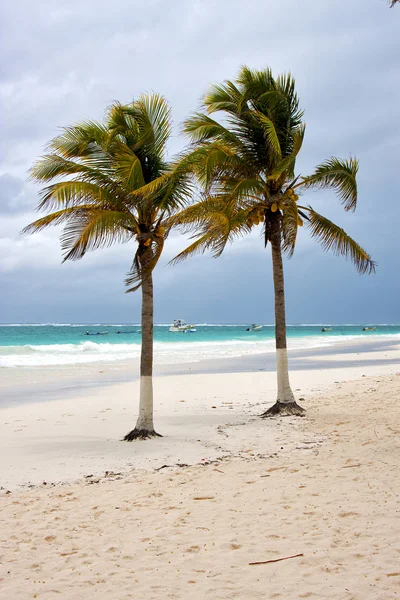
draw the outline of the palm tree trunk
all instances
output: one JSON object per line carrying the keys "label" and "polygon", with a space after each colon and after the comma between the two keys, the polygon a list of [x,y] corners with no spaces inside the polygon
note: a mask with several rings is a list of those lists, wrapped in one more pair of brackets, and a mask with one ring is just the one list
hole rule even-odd
{"label": "palm tree trunk", "polygon": [[275,327],[276,349],[277,375],[277,400],[275,404],[262,415],[262,417],[277,415],[303,415],[304,409],[297,404],[290,386],[288,368],[285,306],[284,279],[281,244],[281,217],[280,213],[271,213],[271,228],[270,237],[272,253],[273,277],[275,301]]}
{"label": "palm tree trunk", "polygon": [[153,286],[152,271],[142,279],[142,313],[141,317],[142,337],[140,375],[140,393],[139,414],[135,428],[124,437],[124,441],[131,441],[135,439],[144,439],[149,437],[160,436],[154,429],[153,420],[153,389],[152,380],[153,358]]}

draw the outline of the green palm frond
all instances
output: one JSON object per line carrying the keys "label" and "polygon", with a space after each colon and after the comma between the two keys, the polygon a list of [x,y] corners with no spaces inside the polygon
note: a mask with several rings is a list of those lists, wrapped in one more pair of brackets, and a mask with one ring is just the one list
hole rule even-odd
{"label": "green palm frond", "polygon": [[[50,210],[62,206],[66,207],[74,206],[78,206],[82,203],[91,203],[92,207],[98,205],[104,208],[118,202],[118,191],[115,185],[100,185],[83,181],[72,180],[59,182],[45,187],[40,193],[41,201],[39,205],[39,210],[44,208]],[[120,202],[120,211],[124,205]]]}
{"label": "green palm frond", "polygon": [[301,182],[295,187],[300,186],[304,189],[314,188],[318,189],[331,188],[335,190],[341,201],[347,211],[356,209],[357,197],[357,185],[356,178],[359,164],[357,159],[353,158],[347,160],[343,160],[333,157],[318,165],[313,174],[307,177],[303,177]]}
{"label": "green palm frond", "polygon": [[374,272],[377,264],[371,259],[370,255],[341,228],[309,207],[307,207],[307,215],[309,219],[306,222],[312,236],[320,242],[325,251],[333,251],[334,254],[344,256],[352,261],[355,266],[357,271],[361,274]]}
{"label": "green palm frond", "polygon": [[30,175],[31,179],[40,182],[50,181],[58,177],[86,173],[90,172],[89,168],[74,161],[68,160],[59,155],[52,154],[50,155],[45,155],[34,164],[30,171]]}
{"label": "green palm frond", "polygon": [[174,265],[178,264],[184,260],[197,254],[203,253],[212,246],[213,242],[212,238],[210,236],[208,231],[202,235],[195,241],[177,255],[171,260],[169,264]]}
{"label": "green palm frond", "polygon": [[277,88],[285,97],[287,101],[289,110],[290,128],[294,128],[299,127],[302,123],[302,119],[304,115],[304,111],[299,108],[299,99],[295,89],[295,81],[291,74],[287,73],[278,76],[276,82]]}
{"label": "green palm frond", "polygon": [[107,109],[106,122],[106,126],[109,133],[109,140],[116,141],[128,145],[129,147],[134,144],[138,136],[138,127],[136,122],[127,109],[131,108],[131,105],[127,105],[126,107],[119,102],[115,102]]}
{"label": "green palm frond", "polygon": [[259,111],[254,111],[254,115],[261,124],[264,131],[265,138],[271,149],[276,155],[278,161],[282,160],[282,154],[279,140],[275,126],[273,122],[265,115]]}
{"label": "green palm frond", "polygon": [[208,113],[212,113],[222,111],[233,114],[235,115],[241,102],[242,96],[240,91],[232,81],[226,81],[223,85],[213,85],[203,99],[203,104]]}
{"label": "green palm frond", "polygon": [[[233,201],[238,207],[245,207],[249,205],[254,206],[254,202],[259,203],[262,199],[262,195],[265,190],[265,185],[263,181],[255,178],[254,179],[242,178],[228,178],[223,181],[227,200]],[[250,201],[247,204],[246,200]]]}
{"label": "green palm frond", "polygon": [[184,122],[183,128],[183,132],[189,136],[192,142],[203,142],[211,139],[214,140],[218,140],[226,142],[239,143],[236,135],[221,124],[207,115],[197,112]]}
{"label": "green palm frond", "polygon": [[188,170],[179,163],[175,164],[171,164],[168,170],[155,179],[130,193],[127,204],[139,207],[143,212],[154,210],[163,212],[169,215],[173,214],[177,209],[182,209],[194,193],[193,183],[188,175]]}
{"label": "green palm frond", "polygon": [[82,205],[78,208],[74,206],[60,210],[51,214],[41,218],[31,223],[27,226],[21,231],[22,234],[38,232],[50,226],[55,226],[63,223],[70,220],[72,216],[75,216],[80,213],[85,214],[93,208],[91,205]]}
{"label": "green palm frond", "polygon": [[292,151],[280,161],[272,171],[268,175],[268,179],[273,180],[279,179],[284,173],[285,177],[291,179],[294,175],[295,164],[297,156],[301,149],[303,143],[305,132],[305,124],[303,124],[297,128],[293,132],[293,141],[292,139],[293,146]]}
{"label": "green palm frond", "polygon": [[92,121],[87,121],[74,126],[63,128],[62,133],[56,137],[47,145],[51,153],[58,154],[66,159],[86,158],[100,151],[105,152],[107,147],[109,132],[105,125]]}
{"label": "green palm frond", "polygon": [[117,243],[124,243],[132,239],[133,233],[131,230],[133,224],[126,213],[121,213],[110,210],[84,210],[76,209],[68,221],[61,236],[61,246],[65,254],[63,261],[70,260],[77,260],[83,257],[88,251],[111,246]]}
{"label": "green palm frond", "polygon": [[138,100],[131,105],[124,108],[126,115],[130,116],[133,118],[137,128],[137,137],[134,150],[141,148],[145,148],[147,152],[157,157],[162,157],[165,151],[165,146],[171,132],[170,108],[163,97],[157,94],[148,95],[148,93],[140,96]]}
{"label": "green palm frond", "polygon": [[225,196],[219,197],[206,197],[199,202],[186,208],[171,219],[169,223],[186,233],[192,232],[197,239],[185,250],[176,257],[178,262],[193,254],[207,250],[216,258],[220,256],[228,243],[250,231],[252,225],[248,225],[248,216],[252,209],[246,208],[238,208],[227,202]]}
{"label": "green palm frond", "polygon": [[251,69],[246,66],[242,66],[238,74],[237,79],[241,93],[245,95],[247,100],[248,99],[252,100],[259,97],[266,92],[277,89],[276,88],[275,82],[270,68],[266,68],[262,70]]}
{"label": "green palm frond", "polygon": [[139,158],[131,149],[126,146],[122,146],[117,152],[114,157],[114,165],[115,171],[118,177],[130,191],[136,190],[145,185],[145,181],[142,168],[142,164]]}
{"label": "green palm frond", "polygon": [[201,144],[181,157],[180,167],[184,173],[192,173],[200,184],[207,190],[211,187],[214,181],[223,176],[225,177],[231,175],[236,176],[240,172],[243,178],[249,170],[243,168],[244,166],[236,147],[225,142],[217,140],[211,143],[205,143]]}

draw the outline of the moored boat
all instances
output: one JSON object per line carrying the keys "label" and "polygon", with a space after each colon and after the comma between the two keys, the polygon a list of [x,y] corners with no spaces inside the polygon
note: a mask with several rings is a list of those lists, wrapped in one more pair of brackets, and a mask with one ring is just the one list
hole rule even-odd
{"label": "moored boat", "polygon": [[251,326],[246,329],[246,331],[258,331],[262,329],[262,325],[252,324]]}
{"label": "moored boat", "polygon": [[92,333],[88,331],[85,331],[84,335],[92,336],[103,335],[108,335],[109,332],[108,331],[100,332],[94,332]]}
{"label": "moored boat", "polygon": [[178,319],[173,321],[173,324],[169,329],[170,332],[178,332],[195,331],[194,326],[193,324],[187,324],[184,320],[180,319]]}

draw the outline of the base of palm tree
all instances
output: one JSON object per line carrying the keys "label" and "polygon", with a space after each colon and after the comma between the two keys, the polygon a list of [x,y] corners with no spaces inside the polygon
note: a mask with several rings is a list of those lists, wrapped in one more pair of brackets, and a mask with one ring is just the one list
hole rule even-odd
{"label": "base of palm tree", "polygon": [[277,401],[274,405],[261,415],[262,418],[270,417],[279,415],[280,416],[304,416],[306,410],[303,408],[294,401],[289,403],[284,403]]}
{"label": "base of palm tree", "polygon": [[138,439],[147,439],[153,437],[162,437],[162,435],[154,431],[155,430],[141,429],[136,428],[134,429],[124,436],[123,441],[132,441]]}

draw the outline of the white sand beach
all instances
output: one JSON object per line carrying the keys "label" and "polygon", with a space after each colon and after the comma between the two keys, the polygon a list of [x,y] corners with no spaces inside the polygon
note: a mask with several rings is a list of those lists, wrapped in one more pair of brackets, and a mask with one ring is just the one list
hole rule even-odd
{"label": "white sand beach", "polygon": [[[156,428],[165,437],[131,444],[118,441],[134,424],[138,382],[115,384],[53,401],[15,405],[1,410],[0,573],[1,597],[17,599],[38,598],[80,600],[93,593],[100,599],[119,600],[123,598],[264,599],[319,598],[349,600],[388,600],[398,598],[400,578],[399,513],[398,496],[400,352],[397,348],[374,353],[321,356],[328,368],[292,370],[291,379],[296,395],[307,410],[306,417],[261,420],[258,415],[274,401],[275,373],[260,372],[165,375],[155,378]],[[300,554],[284,561],[255,565],[248,563],[277,559]]]}

